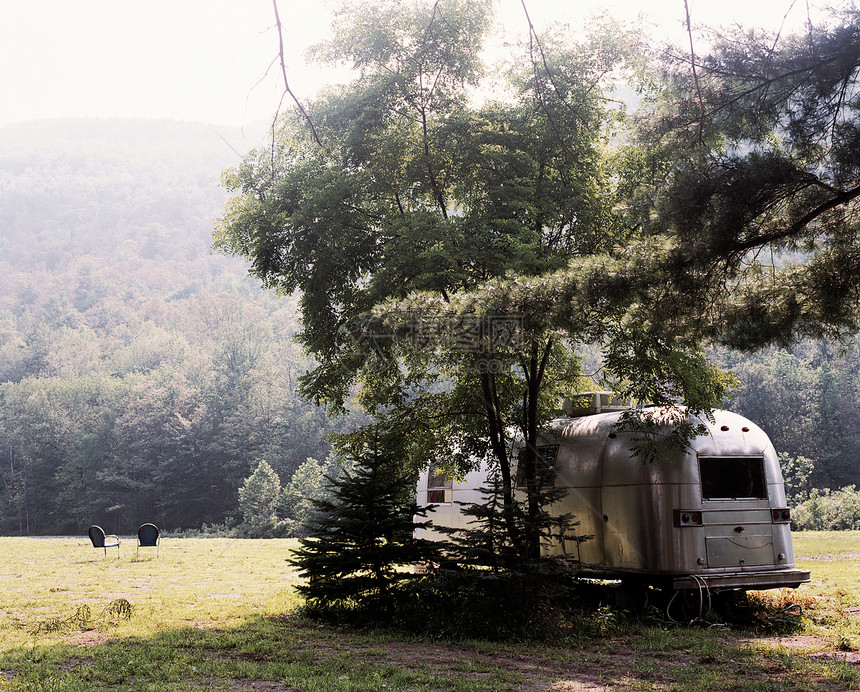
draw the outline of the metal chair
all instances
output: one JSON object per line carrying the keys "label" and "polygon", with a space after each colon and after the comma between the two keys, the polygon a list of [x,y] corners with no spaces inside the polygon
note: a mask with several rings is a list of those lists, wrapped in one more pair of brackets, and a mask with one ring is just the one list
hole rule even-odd
{"label": "metal chair", "polygon": [[160,539],[160,532],[157,526],[151,523],[145,523],[139,527],[137,534],[138,539],[137,548],[137,554],[139,554],[139,547],[156,547],[156,556],[158,559],[158,551]]}
{"label": "metal chair", "polygon": [[117,547],[118,552],[117,556],[119,559],[120,545],[120,541],[117,535],[109,535],[99,526],[93,525],[89,527],[88,534],[94,548],[103,548],[106,560],[107,548]]}

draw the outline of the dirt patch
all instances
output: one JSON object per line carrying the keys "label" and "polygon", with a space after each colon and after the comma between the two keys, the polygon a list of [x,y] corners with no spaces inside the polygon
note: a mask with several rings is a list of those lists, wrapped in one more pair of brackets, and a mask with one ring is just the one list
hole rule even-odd
{"label": "dirt patch", "polygon": [[82,648],[86,648],[96,646],[104,643],[110,639],[110,636],[105,633],[92,630],[77,633],[71,637],[70,642],[73,645]]}
{"label": "dirt patch", "polygon": [[[443,672],[448,675],[457,675],[456,671],[472,680],[478,680],[483,676],[489,676],[489,671],[505,669],[527,681],[522,690],[542,690],[564,692],[611,692],[614,688],[606,682],[614,678],[613,673],[621,656],[604,657],[596,647],[580,650],[573,656],[567,648],[541,647],[540,653],[499,651],[486,651],[470,645],[414,642],[388,642],[382,647],[340,640],[329,642],[312,641],[315,658],[324,658],[350,651],[359,654],[362,660],[370,664],[390,665],[416,672]],[[313,637],[313,627],[299,621],[290,621],[290,629],[307,629],[310,641]],[[621,648],[617,643],[603,642],[602,646],[612,650]]]}
{"label": "dirt patch", "polygon": [[852,651],[842,652],[844,651],[823,651],[812,655],[809,658],[816,660],[822,660],[846,663],[856,665],[860,665],[860,652]]}
{"label": "dirt patch", "polygon": [[295,692],[295,688],[275,682],[259,680],[242,680],[235,683],[238,690],[248,690],[251,692]]}
{"label": "dirt patch", "polygon": [[823,561],[830,562],[838,560],[853,559],[860,557],[860,553],[853,552],[841,553],[842,552],[828,555],[797,555],[794,557],[798,560]]}
{"label": "dirt patch", "polygon": [[610,692],[613,688],[606,683],[613,665],[577,657],[566,662],[550,656],[521,653],[489,653],[469,647],[397,643],[386,645],[386,652],[373,656],[381,662],[392,663],[406,670],[424,671],[436,669],[442,671],[460,670],[472,680],[478,679],[489,670],[503,669],[519,676],[527,682],[525,690],[548,690],[568,692]]}
{"label": "dirt patch", "polygon": [[[305,629],[308,634],[305,644],[312,647],[316,658],[322,659],[349,651],[354,652],[367,663],[384,665],[388,664],[416,672],[438,671],[447,675],[463,675],[476,682],[493,671],[506,670],[522,681],[516,689],[526,692],[608,692],[630,689],[663,689],[688,679],[690,669],[697,668],[724,681],[724,690],[741,690],[751,683],[771,684],[780,680],[786,689],[795,689],[796,675],[784,659],[774,655],[787,652],[793,660],[804,659],[817,662],[860,665],[860,652],[838,651],[825,639],[809,635],[756,636],[733,630],[714,634],[714,654],[702,655],[678,648],[648,650],[636,649],[632,641],[623,636],[598,640],[583,646],[575,647],[546,645],[491,649],[470,645],[417,642],[387,642],[382,646],[364,643],[345,637],[334,640],[321,640],[315,637],[313,627],[293,620],[288,627],[294,631]],[[803,678],[803,690],[850,690],[835,677],[827,678],[824,673]]]}
{"label": "dirt patch", "polygon": [[750,645],[755,646],[760,645],[776,647],[784,647],[791,650],[803,650],[809,652],[814,652],[826,647],[826,643],[822,639],[808,635],[795,635],[791,636],[763,637],[750,638],[748,637],[739,637],[734,641],[740,645]]}
{"label": "dirt patch", "polygon": [[766,649],[781,650],[786,650],[793,655],[804,655],[812,660],[840,662],[855,665],[860,665],[860,651],[845,651],[834,649],[832,643],[825,639],[809,635],[796,635],[794,636],[750,638],[737,638],[737,644],[751,646],[760,650]]}

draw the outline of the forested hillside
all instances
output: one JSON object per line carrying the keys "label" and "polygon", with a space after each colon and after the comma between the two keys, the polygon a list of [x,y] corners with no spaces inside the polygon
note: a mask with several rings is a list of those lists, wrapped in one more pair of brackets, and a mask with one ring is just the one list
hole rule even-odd
{"label": "forested hillside", "polygon": [[161,122],[92,120],[39,123],[0,128],[0,534],[82,533],[94,522],[113,532],[132,533],[142,521],[153,521],[167,529],[197,527],[237,515],[238,487],[264,458],[284,481],[309,457],[326,458],[329,426],[322,412],[297,398],[294,387],[307,362],[291,339],[296,330],[294,301],[260,290],[239,261],[210,252],[211,220],[221,213],[226,194],[218,185],[221,171],[239,160],[225,140],[242,141],[238,133],[220,133],[204,125]]}
{"label": "forested hillside", "polygon": [[839,346],[816,342],[804,342],[787,350],[774,347],[752,356],[740,357],[731,353],[721,353],[714,359],[734,371],[742,386],[729,404],[732,409],[750,418],[768,432],[778,451],[792,457],[803,456],[815,465],[810,480],[812,487],[834,489],[849,485],[860,486],[860,356],[855,343]]}

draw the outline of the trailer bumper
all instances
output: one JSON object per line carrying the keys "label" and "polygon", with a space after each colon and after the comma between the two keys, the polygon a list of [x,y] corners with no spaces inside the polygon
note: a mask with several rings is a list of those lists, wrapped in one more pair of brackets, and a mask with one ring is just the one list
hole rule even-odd
{"label": "trailer bumper", "polygon": [[673,589],[678,590],[695,590],[706,586],[711,590],[733,589],[762,590],[776,588],[796,588],[801,584],[810,582],[810,571],[797,569],[790,570],[777,570],[769,571],[720,573],[716,574],[701,574],[673,578]]}

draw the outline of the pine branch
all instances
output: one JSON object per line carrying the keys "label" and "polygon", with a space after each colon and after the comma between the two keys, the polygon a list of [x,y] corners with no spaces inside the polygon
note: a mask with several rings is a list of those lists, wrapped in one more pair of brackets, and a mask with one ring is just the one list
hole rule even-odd
{"label": "pine branch", "polygon": [[793,237],[823,214],[837,207],[847,204],[860,197],[860,185],[848,190],[840,192],[821,204],[810,210],[802,217],[784,229],[756,236],[747,240],[733,244],[735,250],[744,252],[756,247]]}

